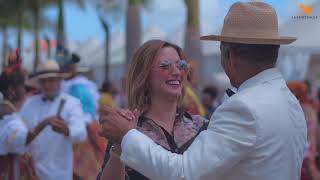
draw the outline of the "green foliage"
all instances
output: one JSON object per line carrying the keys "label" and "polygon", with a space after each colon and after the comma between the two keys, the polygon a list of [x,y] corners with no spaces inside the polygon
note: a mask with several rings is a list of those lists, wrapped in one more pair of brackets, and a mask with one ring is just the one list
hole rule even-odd
{"label": "green foliage", "polygon": [[146,6],[146,7],[150,5],[153,0],[128,0],[128,5],[132,6],[137,5],[141,5]]}
{"label": "green foliage", "polygon": [[[3,26],[17,29],[18,28],[22,28],[25,30],[30,30],[34,27],[35,19],[34,17],[36,9],[40,11],[37,13],[40,18],[41,23],[40,24],[41,27],[46,27],[44,26],[52,27],[53,23],[47,18],[44,16],[42,11],[41,10],[53,4],[53,2],[49,0],[12,0],[8,1],[0,0],[0,26]],[[21,20],[18,19],[21,18]]]}

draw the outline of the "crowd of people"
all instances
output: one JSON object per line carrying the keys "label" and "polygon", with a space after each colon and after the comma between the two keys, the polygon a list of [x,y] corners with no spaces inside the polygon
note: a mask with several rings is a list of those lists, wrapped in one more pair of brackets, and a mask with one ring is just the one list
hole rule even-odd
{"label": "crowd of people", "polygon": [[84,77],[77,75],[74,70],[70,66],[76,64],[79,59],[76,55],[72,55],[69,62],[60,67],[56,61],[50,60],[44,61],[39,65],[34,73],[28,75],[21,65],[17,66],[16,63],[21,63],[21,59],[8,64],[4,69],[0,77],[2,98],[1,103],[1,162],[0,175],[1,179],[73,179],[91,179],[95,177],[100,168],[103,158],[106,145],[106,140],[99,136],[99,125],[96,120],[97,116],[98,101],[100,96],[95,84]]}
{"label": "crowd of people", "polygon": [[[96,84],[87,77],[77,72],[77,68],[80,58],[77,54],[73,54],[62,64],[52,60],[45,60],[41,62],[34,73],[28,74],[22,65],[22,58],[17,50],[9,54],[6,64],[0,76],[1,85],[0,122],[1,145],[0,152],[0,179],[7,179],[19,178],[24,179],[95,179],[101,169],[105,153],[112,145],[107,146],[108,141],[99,134],[101,129],[98,120],[98,108],[103,106],[127,108],[131,106],[127,98],[136,98],[135,94],[127,94],[124,90],[125,86],[132,88],[142,79],[131,79],[138,76],[129,76],[127,85],[124,77],[122,89],[115,86],[115,82],[106,80],[99,89]],[[211,85],[203,89],[201,97],[190,84],[186,91],[186,96],[178,105],[186,110],[179,113],[186,119],[190,119],[187,124],[178,124],[180,131],[190,125],[198,128],[207,121],[201,115],[209,119],[215,108],[219,105],[217,88]],[[179,59],[186,59],[182,50],[177,46],[164,41],[155,40],[150,42],[149,46],[159,46],[154,50],[153,55],[163,46],[176,49],[180,54]],[[178,67],[184,68],[187,74],[190,70],[190,64],[184,60]],[[148,128],[157,128],[156,124],[150,121],[143,125]],[[147,82],[137,90],[138,91],[149,91]],[[186,142],[193,135],[188,133],[188,139],[183,133],[181,141]],[[136,63],[140,63],[140,56],[131,60]],[[161,62],[163,66],[171,66],[169,62]],[[141,97],[143,101],[147,98],[142,93]],[[134,73],[144,73],[137,69]],[[147,78],[141,74],[140,78]],[[189,79],[193,77],[188,73]],[[156,92],[149,92],[156,95]],[[200,115],[195,118],[193,115]],[[146,57],[146,61],[151,61]],[[109,157],[109,153],[105,154]]]}
{"label": "crowd of people", "polygon": [[[223,65],[230,78],[232,87],[222,94],[214,84],[206,85],[199,91],[196,67],[179,46],[163,40],[149,40],[139,47],[131,59],[127,74],[123,79],[122,87],[118,87],[110,80],[106,80],[100,88],[86,76],[77,72],[77,67],[82,58],[75,54],[70,54],[64,61],[42,60],[35,71],[29,74],[22,66],[22,58],[18,51],[10,52],[0,76],[0,180],[24,179],[29,180],[47,180],[64,179],[87,180],[95,179],[112,180],[137,179],[141,180],[153,177],[167,177],[166,173],[162,173],[161,168],[167,172],[169,177],[178,177],[180,170],[179,157],[169,155],[178,166],[168,170],[164,162],[169,160],[164,156],[161,164],[153,164],[158,161],[155,151],[160,152],[164,150],[175,154],[195,157],[195,161],[186,162],[185,168],[189,168],[190,172],[182,172],[191,177],[198,177],[191,167],[198,164],[201,159],[211,165],[214,161],[222,166],[224,161],[229,161],[224,152],[234,153],[228,166],[234,161],[238,160],[235,153],[236,149],[243,149],[243,154],[252,147],[252,137],[255,132],[250,131],[253,122],[232,122],[232,118],[240,118],[239,121],[246,120],[249,110],[233,107],[244,102],[235,99],[240,95],[233,96],[233,102],[227,100],[236,93],[241,95],[241,84],[231,71],[238,71],[226,60],[246,58],[250,60],[245,63],[236,62],[238,67],[247,68],[248,72],[252,71],[254,75],[258,74],[250,63],[254,63],[256,67],[268,67],[263,76],[281,75],[275,68],[270,68],[267,59],[274,59],[271,64],[275,63],[279,45],[256,46],[244,45],[238,42],[221,43]],[[300,107],[301,105],[307,130],[307,148],[303,147],[296,141],[296,151],[303,149],[304,158],[301,170],[301,180],[320,180],[320,122],[320,87],[316,98],[311,95],[311,81],[290,81],[285,84],[296,98],[291,97],[287,91],[283,92],[293,106],[285,110],[300,118]],[[201,135],[208,134],[210,128],[222,149],[215,149],[221,159],[205,160],[202,152],[190,153],[196,146],[200,148],[210,142]],[[162,148],[155,147],[145,138],[136,133],[136,139],[145,144],[141,145],[137,142],[131,145],[135,150],[122,149],[121,139],[126,134],[111,130],[113,126],[119,128],[136,129]],[[291,116],[296,138],[303,142],[303,125]],[[259,147],[277,145],[284,147],[282,142],[268,142],[268,135],[264,134],[267,142]],[[275,112],[258,111],[256,116],[264,116],[272,119]],[[257,101],[261,97],[257,95],[251,99],[255,104],[267,107],[270,104]],[[228,122],[223,122],[220,115],[214,116],[216,110],[219,114],[228,112]],[[143,147],[147,151],[146,155],[136,154]],[[262,65],[254,61],[258,56],[260,61],[266,60]],[[207,177],[220,177],[217,170],[215,174]],[[265,84],[272,84],[272,76],[270,81],[264,80]],[[280,105],[285,105],[283,99],[278,99]],[[267,91],[263,100],[269,100]],[[292,162],[292,166],[299,166],[298,162]],[[236,113],[241,111],[245,112],[238,117]],[[151,156],[150,158],[137,162],[135,158],[139,160]],[[244,129],[236,129],[239,123]],[[229,149],[223,149],[222,145],[228,145]],[[121,162],[120,154],[125,151]],[[248,55],[250,49],[256,52]],[[260,87],[261,92],[267,87]],[[223,135],[226,131],[230,137]],[[244,97],[250,96],[242,92]],[[297,99],[300,106],[295,105]],[[198,135],[202,142],[197,141]],[[214,143],[209,149],[214,149]],[[159,165],[159,169],[152,166]],[[115,136],[117,132],[122,135]],[[131,132],[132,137],[136,132]],[[284,124],[279,123],[280,128]],[[238,132],[232,130],[244,130]],[[249,159],[254,157],[245,156]]]}

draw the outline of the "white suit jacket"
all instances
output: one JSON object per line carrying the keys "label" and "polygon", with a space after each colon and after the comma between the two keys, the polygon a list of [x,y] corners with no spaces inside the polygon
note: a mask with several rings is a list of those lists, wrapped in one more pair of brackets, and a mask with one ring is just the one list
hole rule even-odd
{"label": "white suit jacket", "polygon": [[122,148],[121,160],[126,164],[152,179],[165,180],[163,179],[214,180],[299,180],[304,152],[307,141],[307,130],[306,123],[303,112],[299,103],[287,87],[285,81],[280,73],[275,67],[264,71],[249,79],[242,84],[236,93],[222,104],[215,112],[212,116],[207,130],[202,132],[183,155],[174,154],[164,149],[160,146],[156,144],[149,138],[136,130],[130,130],[124,137],[121,144]]}

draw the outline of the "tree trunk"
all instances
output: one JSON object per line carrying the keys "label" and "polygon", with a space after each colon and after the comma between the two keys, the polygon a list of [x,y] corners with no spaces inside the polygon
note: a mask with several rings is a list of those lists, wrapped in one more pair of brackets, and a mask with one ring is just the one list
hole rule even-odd
{"label": "tree trunk", "polygon": [[99,15],[99,19],[103,28],[105,32],[105,81],[109,80],[110,69],[109,60],[109,52],[110,36],[110,28],[106,21],[100,16]]}
{"label": "tree trunk", "polygon": [[129,0],[129,3],[127,11],[127,17],[126,34],[126,42],[127,40],[126,49],[126,63],[127,61],[126,69],[135,50],[139,47],[141,40],[141,24],[140,15],[141,1],[135,0]]}
{"label": "tree trunk", "polygon": [[2,44],[2,59],[3,59],[2,63],[2,67],[5,67],[6,63],[6,55],[8,47],[7,46],[8,36],[7,32],[7,28],[8,27],[4,26],[2,28],[3,33]]}
{"label": "tree trunk", "polygon": [[63,47],[65,44],[65,35],[64,31],[65,33],[64,20],[64,5],[63,0],[58,0],[58,8],[59,14],[58,14],[57,31],[57,40],[60,41],[56,43],[60,43]]}
{"label": "tree trunk", "polygon": [[105,80],[109,80],[110,71],[109,54],[109,49],[110,39],[110,35],[109,28],[105,29]]}
{"label": "tree trunk", "polygon": [[[199,26],[200,28],[199,17],[199,0],[185,0],[187,9],[187,18],[185,36],[185,42],[184,49],[186,53],[188,58],[193,61],[198,62],[200,68],[202,67],[201,62],[202,64],[202,58],[203,58],[201,45],[200,42],[200,33]],[[203,75],[199,75],[202,77],[203,79]]]}
{"label": "tree trunk", "polygon": [[35,40],[34,38],[35,48],[35,54],[34,54],[35,56],[33,68],[34,72],[40,61],[40,57],[39,55],[40,51],[39,40],[40,22],[40,9],[37,5],[34,10],[35,25],[34,30],[34,34]]}
{"label": "tree trunk", "polygon": [[184,48],[186,52],[186,53],[190,59],[196,61],[200,61],[202,60],[202,56],[200,40],[199,20],[199,0],[186,0],[187,10],[187,19],[185,35],[185,43]]}
{"label": "tree trunk", "polygon": [[23,20],[24,6],[24,1],[21,1],[19,4],[19,8],[17,14],[17,26],[18,30],[17,35],[17,46],[20,51],[21,53],[22,51],[22,40],[23,26],[22,28],[23,24]]}
{"label": "tree trunk", "polygon": [[56,56],[56,60],[57,60],[60,66],[65,64],[66,59],[69,53],[66,49],[65,44],[66,46],[66,41],[64,29],[64,5],[63,0],[58,0],[58,13],[57,32],[57,38],[56,36],[57,41],[56,52],[55,51]]}
{"label": "tree trunk", "polygon": [[47,36],[45,36],[45,40],[47,45],[47,59],[51,59],[51,42],[49,37]]}

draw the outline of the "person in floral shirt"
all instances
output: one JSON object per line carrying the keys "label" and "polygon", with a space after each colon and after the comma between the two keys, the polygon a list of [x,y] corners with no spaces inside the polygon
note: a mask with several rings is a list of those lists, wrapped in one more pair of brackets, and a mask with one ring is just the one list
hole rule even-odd
{"label": "person in floral shirt", "polygon": [[[185,87],[186,78],[189,68],[185,55],[180,47],[170,43],[160,40],[152,40],[143,44],[136,52],[129,67],[127,85],[128,102],[130,110],[138,109],[141,112],[138,120],[137,129],[149,137],[155,142],[164,148],[172,152],[182,154],[191,144],[196,136],[207,127],[208,121],[198,115],[191,115],[183,109],[182,103]],[[120,145],[115,144],[113,148],[106,150],[111,153],[107,155],[101,173],[97,178],[105,180],[110,179],[117,179],[121,180],[126,179],[134,180],[137,179],[142,180],[147,178],[136,171],[124,165],[117,156],[120,151]],[[125,115],[128,115],[125,110],[120,111]]]}

